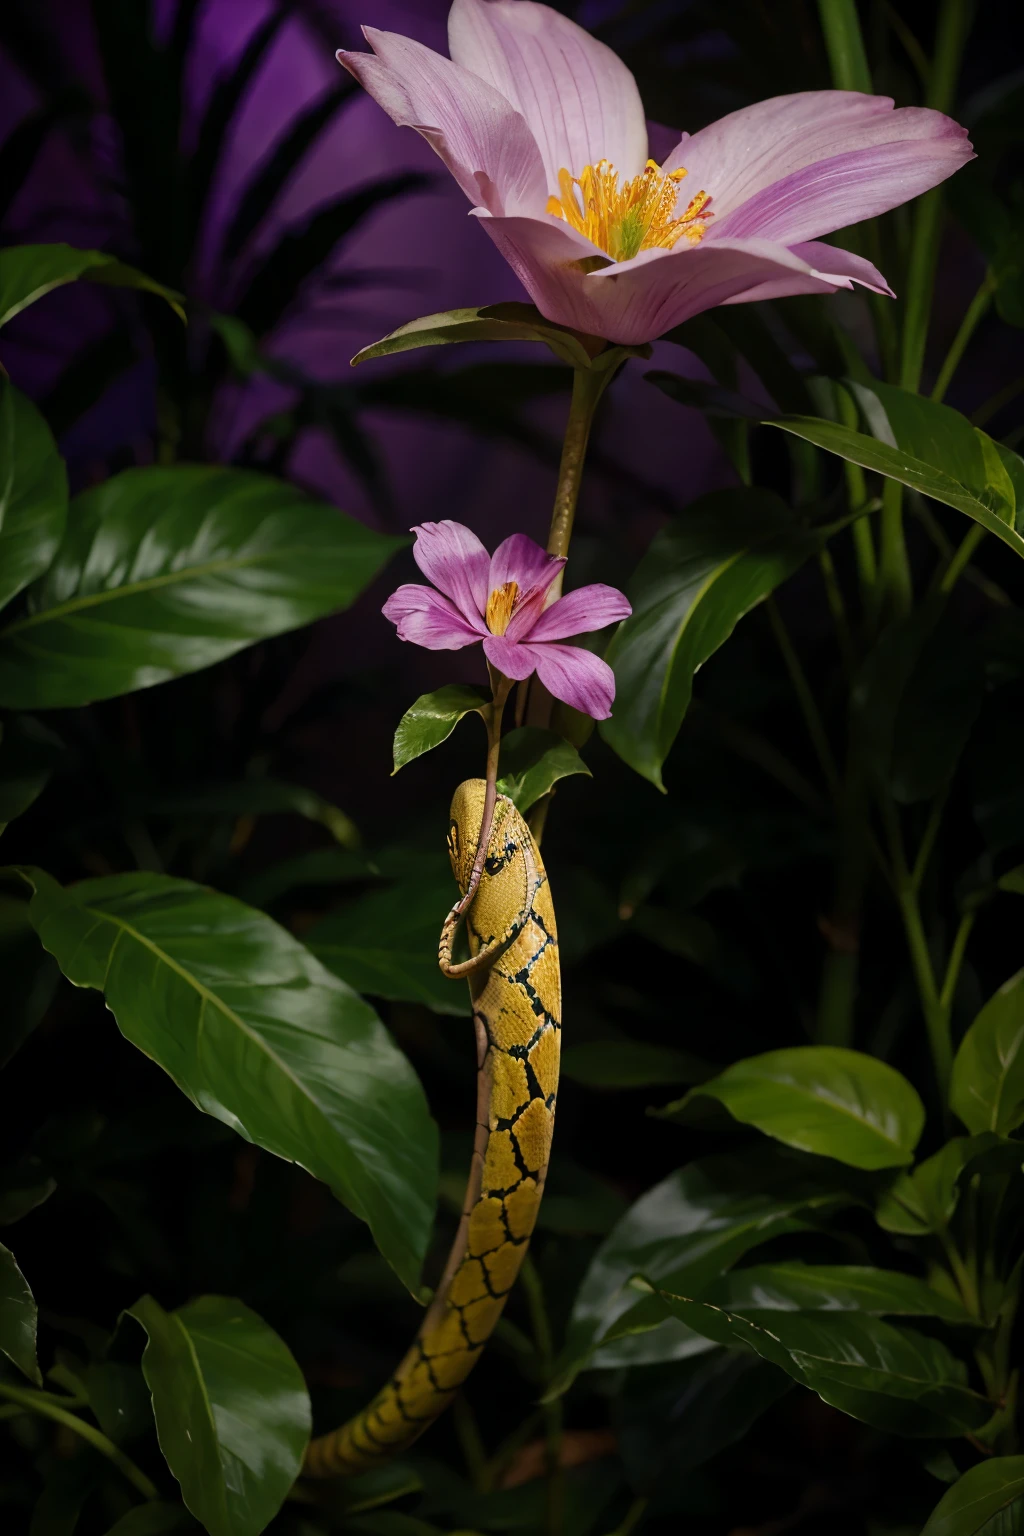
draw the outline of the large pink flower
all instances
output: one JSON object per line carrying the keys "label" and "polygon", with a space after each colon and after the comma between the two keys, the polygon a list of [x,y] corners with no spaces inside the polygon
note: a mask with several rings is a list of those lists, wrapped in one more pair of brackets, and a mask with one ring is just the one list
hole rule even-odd
{"label": "large pink flower", "polygon": [[915,108],[894,109],[891,98],[827,90],[779,97],[739,110],[680,142],[660,166],[648,158],[648,134],[641,100],[632,73],[610,49],[559,13],[533,0],[454,0],[449,17],[450,60],[407,37],[364,26],[373,54],[339,51],[338,58],[397,123],[414,127],[431,144],[468,196],[481,222],[546,318],[619,343],[643,344],[710,306],[862,285],[892,296],[885,279],[870,262],[817,238],[893,208],[938,184],[973,156],[965,130],[940,112]]}
{"label": "large pink flower", "polygon": [[434,650],[455,650],[480,641],[489,662],[507,677],[519,682],[534,673],[554,697],[599,720],[609,717],[614,696],[614,676],[606,661],[581,648],[555,643],[575,635],[598,630],[629,615],[632,607],[622,593],[601,583],[582,587],[544,607],[550,588],[566,560],[548,554],[526,534],[514,534],[501,543],[491,557],[470,529],[450,520],[415,527],[414,559],[433,585],[404,584],[389,598],[382,611],[396,626],[400,638]]}

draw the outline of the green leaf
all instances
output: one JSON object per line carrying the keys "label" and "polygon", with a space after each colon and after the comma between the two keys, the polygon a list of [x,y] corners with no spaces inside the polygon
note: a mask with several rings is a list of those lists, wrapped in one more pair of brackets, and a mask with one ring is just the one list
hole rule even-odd
{"label": "green leaf", "polygon": [[627,356],[650,356],[650,347],[608,347],[601,341],[545,319],[532,304],[516,301],[441,312],[411,321],[356,354],[352,361],[353,366],[366,361],[413,349],[462,342],[501,341],[545,343],[560,360],[575,368],[605,368]]}
{"label": "green leaf", "polygon": [[1024,973],[1024,969],[1008,980],[984,1006],[966,1033],[954,1060],[950,1086],[950,1106],[969,1130],[975,1133],[986,1131],[1008,1134],[1024,1122]]}
{"label": "green leaf", "polygon": [[77,249],[64,243],[13,246],[0,251],[0,327],[49,292],[79,278],[99,283],[151,292],[165,299],[175,312],[184,320],[183,296],[149,278],[135,269],[102,252]]}
{"label": "green leaf", "polygon": [[50,732],[31,717],[14,716],[0,727],[0,832],[30,806],[43,790],[57,762],[63,753],[62,743]]}
{"label": "green leaf", "polygon": [[445,977],[438,968],[438,943],[441,927],[458,894],[447,860],[438,854],[435,874],[417,874],[417,878],[367,892],[353,903],[320,919],[304,936],[309,947],[328,968],[357,991],[390,1000],[420,1003],[442,1014],[467,1015],[471,1010],[467,986]]}
{"label": "green leaf", "polygon": [[149,1295],[128,1310],[148,1334],[141,1367],[151,1392],[160,1448],[181,1488],[185,1504],[213,1536],[257,1536],[277,1513],[301,1469],[311,1427],[310,1403],[301,1372],[285,1344],[261,1318],[236,1299],[206,1295],[169,1314]]}
{"label": "green leaf", "polygon": [[443,743],[466,714],[480,711],[490,703],[490,690],[478,686],[452,684],[420,697],[403,716],[395,732],[394,745],[394,773],[419,756]]}
{"label": "green leaf", "polygon": [[900,1272],[853,1265],[811,1265],[798,1260],[735,1269],[713,1284],[705,1293],[703,1299],[730,1312],[745,1314],[779,1310],[793,1312],[857,1312],[873,1316],[933,1316],[950,1323],[965,1325],[977,1324],[975,1319],[956,1301],[928,1285],[925,1281]]}
{"label": "green leaf", "polygon": [[51,1000],[59,978],[58,968],[42,947],[28,917],[28,901],[5,892],[0,894],[0,973],[3,977],[3,1006],[0,1010],[0,1068],[14,1056],[42,1018]]}
{"label": "green leaf", "polygon": [[186,787],[144,799],[141,807],[148,815],[153,812],[185,817],[234,817],[280,814],[295,814],[325,827],[342,847],[354,850],[360,843],[359,833],[352,819],[343,811],[309,788],[268,777],[202,786]]}
{"label": "green leaf", "polygon": [[497,790],[513,801],[520,813],[524,814],[563,777],[580,774],[590,777],[591,773],[574,746],[555,732],[534,727],[519,727],[502,739]]}
{"label": "green leaf", "polygon": [[121,1517],[107,1532],[105,1536],[159,1536],[180,1531],[194,1531],[198,1529],[189,1513],[181,1506],[161,1502],[136,1506]]}
{"label": "green leaf", "polygon": [[12,1254],[6,1247],[0,1244],[0,1351],[26,1376],[39,1387],[43,1385],[36,1354],[37,1308],[33,1295]]}
{"label": "green leaf", "polygon": [[1024,539],[1017,530],[1018,517],[1024,514],[1024,505],[1018,510],[1015,484],[1024,468],[1016,455],[975,428],[955,410],[894,387],[873,382],[871,387],[851,385],[876,434],[872,437],[836,422],[816,418],[787,416],[768,422],[830,452],[901,483],[963,513],[1024,556]]}
{"label": "green leaf", "polygon": [[974,1142],[969,1138],[957,1137],[948,1142],[938,1151],[909,1172],[901,1174],[879,1200],[875,1218],[885,1230],[915,1236],[943,1231],[956,1208],[959,1178],[969,1158]]}
{"label": "green leaf", "polygon": [[640,1040],[601,1040],[562,1047],[561,1072],[563,1076],[595,1089],[625,1090],[665,1085],[699,1083],[716,1074],[717,1068],[686,1052]]}
{"label": "green leaf", "polygon": [[412,1290],[430,1235],[436,1184],[436,1131],[415,1073],[370,1007],[327,970],[299,941],[263,914],[193,883],[147,872],[99,878],[64,889],[38,869],[24,872],[36,891],[29,914],[43,942],[73,984],[101,989],[122,1033],[167,1072],[195,1105],[258,1145],[301,1166],[330,1185],[336,1196],[368,1224],[381,1251]]}
{"label": "green leaf", "polygon": [[814,1180],[790,1154],[771,1152],[755,1161],[748,1156],[718,1156],[700,1160],[673,1174],[642,1196],[620,1221],[592,1260],[574,1303],[566,1341],[552,1394],[564,1393],[580,1370],[685,1358],[703,1351],[700,1335],[690,1328],[661,1323],[656,1337],[601,1346],[616,1320],[631,1308],[636,1296],[625,1287],[638,1271],[653,1275],[663,1285],[698,1290],[711,1282],[750,1249],[783,1234],[801,1229],[810,1210],[843,1202],[845,1195]]}
{"label": "green leaf", "polygon": [[[48,426],[39,411],[0,372],[0,608],[45,571],[55,555],[65,530],[68,500],[66,470]],[[6,253],[0,250],[0,264]]]}
{"label": "green leaf", "polygon": [[878,1169],[910,1163],[924,1124],[924,1109],[918,1093],[900,1073],[875,1057],[838,1047],[806,1046],[773,1051],[735,1063],[710,1082],[695,1088],[676,1105],[668,1106],[666,1112],[684,1116],[698,1097],[711,1097],[723,1105],[734,1118],[802,1151],[830,1157],[857,1169]]}
{"label": "green leaf", "polygon": [[663,790],[662,767],[689,706],[696,671],[727,638],[743,615],[773,591],[827,540],[827,530],[802,527],[782,500],[769,491],[745,489],[714,492],[689,505],[657,535],[628,587],[633,613],[617,630],[605,655],[616,674],[616,700],[612,719],[600,723],[601,734],[628,765]]}
{"label": "green leaf", "polygon": [[[657,1308],[722,1346],[753,1350],[839,1410],[887,1432],[912,1436],[955,1436],[981,1427],[991,1415],[992,1404],[968,1387],[966,1369],[941,1342],[857,1311],[814,1312],[758,1311],[746,1316],[652,1287],[652,1294],[636,1306],[644,1327]],[[628,1329],[632,1323],[628,1314],[620,1318],[617,1328]]]}
{"label": "green leaf", "polygon": [[0,631],[0,705],[33,708],[74,707],[154,684],[211,665],[256,641],[302,625],[349,605],[405,540],[384,536],[271,476],[229,468],[180,466],[128,470],[74,500],[63,542],[47,574],[29,591],[30,611]]}
{"label": "green leaf", "polygon": [[946,1492],[930,1516],[922,1532],[922,1536],[974,1536],[992,1519],[1024,1497],[1024,1456],[991,1457],[971,1468]]}

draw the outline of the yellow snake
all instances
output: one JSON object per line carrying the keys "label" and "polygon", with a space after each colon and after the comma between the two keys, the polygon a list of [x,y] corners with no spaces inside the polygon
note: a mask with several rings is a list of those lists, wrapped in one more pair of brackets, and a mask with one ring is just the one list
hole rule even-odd
{"label": "yellow snake", "polygon": [[411,1444],[442,1412],[469,1374],[499,1318],[522,1263],[537,1216],[549,1158],[559,1069],[561,997],[557,934],[549,884],[534,837],[510,799],[497,796],[478,887],[465,912],[470,960],[452,963],[452,942],[474,874],[487,800],[484,780],[469,780],[457,788],[451,806],[448,844],[453,871],[462,895],[442,929],[438,961],[446,975],[469,977],[478,1053],[477,1123],[472,1164],[460,1224],[440,1283],[415,1340],[388,1383],[359,1415],[310,1444],[303,1471],[314,1478],[366,1471]]}

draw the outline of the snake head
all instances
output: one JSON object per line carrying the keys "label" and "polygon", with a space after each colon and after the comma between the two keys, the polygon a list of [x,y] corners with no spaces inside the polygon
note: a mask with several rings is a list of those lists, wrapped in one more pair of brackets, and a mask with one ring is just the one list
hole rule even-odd
{"label": "snake head", "polygon": [[456,790],[451,803],[449,829],[447,841],[452,870],[460,890],[464,894],[468,887],[478,847],[485,798],[486,786],[484,779],[465,780]]}

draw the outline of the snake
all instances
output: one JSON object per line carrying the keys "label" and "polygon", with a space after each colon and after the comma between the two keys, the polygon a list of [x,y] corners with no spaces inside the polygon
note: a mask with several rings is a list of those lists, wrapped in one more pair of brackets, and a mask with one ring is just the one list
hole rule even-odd
{"label": "snake", "polygon": [[[548,1167],[558,1082],[561,1026],[561,990],[557,930],[549,883],[536,841],[522,815],[508,796],[488,794],[484,779],[472,779],[457,787],[450,808],[448,850],[460,897],[446,919],[439,946],[439,965],[446,976],[468,979],[477,1048],[477,1119],[470,1173],[459,1225],[439,1284],[412,1345],[385,1386],[362,1411],[334,1431],[313,1439],[302,1470],[311,1478],[365,1473],[411,1445],[448,1406],[473,1368],[498,1321],[525,1257],[538,1213]],[[457,963],[451,958],[455,931],[464,918],[470,958]],[[484,858],[478,858],[484,823],[489,823]]]}

